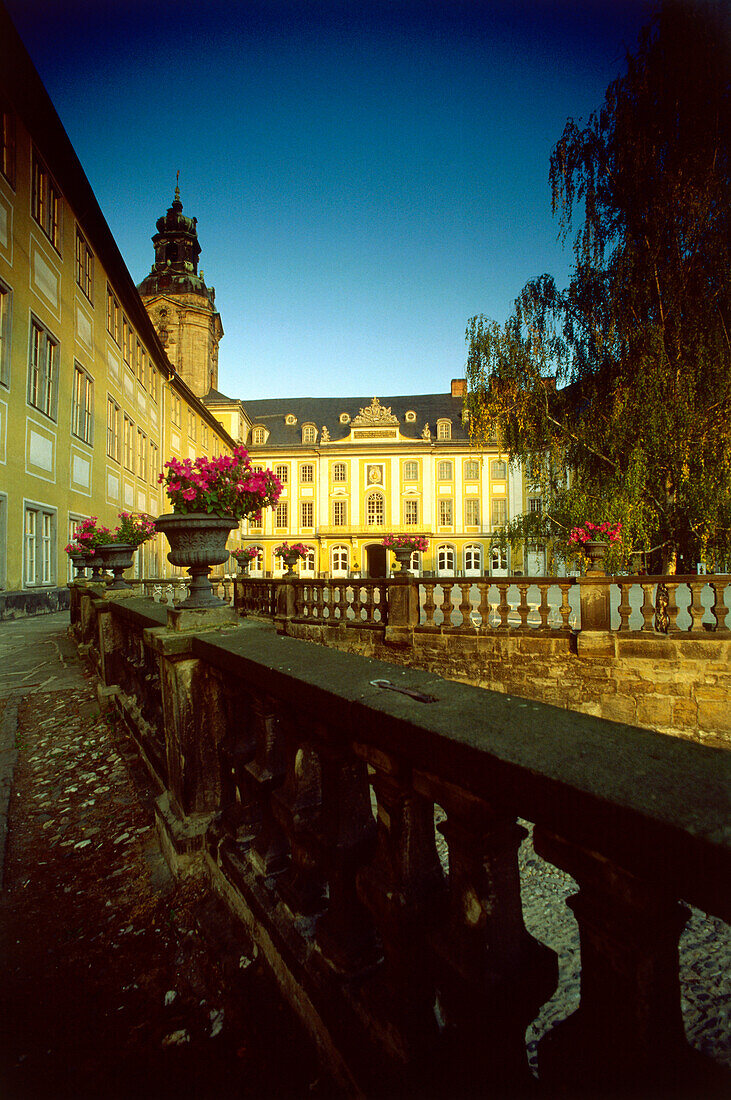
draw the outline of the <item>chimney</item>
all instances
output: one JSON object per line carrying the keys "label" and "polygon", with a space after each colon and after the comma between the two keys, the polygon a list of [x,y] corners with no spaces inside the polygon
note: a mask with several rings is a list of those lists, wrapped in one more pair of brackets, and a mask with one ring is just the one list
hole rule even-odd
{"label": "chimney", "polygon": [[451,379],[451,397],[464,397],[466,392],[466,378]]}

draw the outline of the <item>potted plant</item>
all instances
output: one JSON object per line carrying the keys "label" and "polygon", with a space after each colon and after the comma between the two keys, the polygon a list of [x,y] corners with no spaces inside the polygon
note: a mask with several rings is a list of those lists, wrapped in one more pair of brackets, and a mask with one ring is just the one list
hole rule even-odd
{"label": "potted plant", "polygon": [[100,548],[111,541],[112,535],[109,529],[103,525],[99,524],[96,515],[82,521],[75,533],[73,541],[82,549],[92,570],[91,581],[101,581],[103,565],[99,552]]}
{"label": "potted plant", "polygon": [[71,561],[75,571],[74,582],[82,579],[82,574],[90,563],[91,557],[84,547],[73,538],[64,549]]}
{"label": "potted plant", "polygon": [[123,580],[123,573],[132,566],[133,556],[137,548],[156,534],[155,520],[144,513],[135,514],[123,512],[118,515],[120,522],[111,537],[111,541],[103,545],[99,551],[104,566],[112,571],[114,579],[110,586],[111,590],[128,589],[129,585]]}
{"label": "potted plant", "polygon": [[259,548],[254,546],[250,546],[232,551],[232,555],[236,561],[243,576],[247,576],[250,565],[257,557],[260,552]]}
{"label": "potted plant", "polygon": [[307,547],[301,543],[292,544],[291,547],[286,541],[275,548],[275,555],[279,557],[285,562],[287,569],[284,576],[289,577],[295,576],[294,570],[294,566],[297,561],[305,558],[309,552]]}
{"label": "potted plant", "polygon": [[167,558],[173,565],[187,567],[191,577],[189,596],[180,606],[184,608],[201,609],[222,606],[222,601],[214,595],[208,575],[211,567],[227,560],[226,542],[229,534],[243,518],[260,518],[262,508],[274,506],[283,488],[277,477],[269,470],[253,471],[246,449],[239,445],[234,452],[209,459],[202,456],[193,461],[189,459],[182,462],[174,458],[165,463],[165,471],[158,480],[164,485],[174,512],[157,517],[156,528],[167,536],[171,549]]}
{"label": "potted plant", "polygon": [[587,561],[587,573],[591,574],[604,573],[604,562],[605,556],[611,544],[621,542],[622,523],[611,524],[608,520],[598,524],[586,520],[583,525],[572,528],[568,541],[569,547],[573,547],[579,557]]}
{"label": "potted plant", "polygon": [[400,567],[400,575],[410,575],[410,565],[411,557],[414,552],[425,552],[428,548],[428,539],[422,536],[395,535],[389,534],[382,539],[382,545],[392,551]]}

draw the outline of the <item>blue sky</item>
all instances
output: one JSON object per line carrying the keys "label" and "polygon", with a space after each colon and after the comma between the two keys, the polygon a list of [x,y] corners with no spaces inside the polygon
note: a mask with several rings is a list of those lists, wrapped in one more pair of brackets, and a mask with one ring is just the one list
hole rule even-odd
{"label": "blue sky", "polygon": [[570,246],[559,244],[548,184],[549,155],[569,116],[586,119],[599,105],[652,8],[642,0],[471,0],[143,0],[4,0],[61,117],[136,283],[152,265],[155,221],[171,203],[178,169],[185,213],[197,217],[205,281],[214,286],[225,332],[220,348],[219,388],[239,398],[444,392],[465,371],[465,323],[478,312],[503,321],[526,279],[548,270],[565,284],[572,261]]}

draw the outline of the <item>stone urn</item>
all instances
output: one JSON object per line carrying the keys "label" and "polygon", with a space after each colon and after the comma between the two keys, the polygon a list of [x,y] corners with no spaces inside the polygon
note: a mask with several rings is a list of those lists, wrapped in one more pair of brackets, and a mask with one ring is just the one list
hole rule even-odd
{"label": "stone urn", "polygon": [[408,548],[391,548],[391,551],[394,555],[400,568],[400,576],[411,576],[410,564],[412,554],[412,550]]}
{"label": "stone urn", "polygon": [[296,554],[294,555],[286,555],[283,559],[287,568],[283,576],[285,578],[292,578],[296,577],[294,566],[299,559],[300,555]]}
{"label": "stone urn", "polygon": [[158,531],[165,534],[171,547],[167,557],[173,565],[187,568],[191,578],[188,598],[178,606],[183,609],[202,610],[227,606],[225,602],[215,595],[209,577],[211,567],[225,563],[229,556],[226,544],[230,532],[238,526],[238,521],[232,517],[223,517],[203,512],[182,514],[173,512],[159,516],[155,522]]}
{"label": "stone urn", "polygon": [[605,554],[609,547],[609,543],[605,541],[595,540],[591,540],[584,543],[584,550],[589,560],[587,574],[605,574],[604,563]]}
{"label": "stone urn", "polygon": [[104,581],[103,574],[104,563],[103,563],[100,552],[101,547],[97,547],[94,553],[88,556],[87,564],[91,569],[91,583],[101,583]]}
{"label": "stone urn", "polygon": [[90,562],[90,556],[84,553],[70,553],[69,558],[75,571],[75,574],[73,580],[76,582],[82,579],[87,566]]}
{"label": "stone urn", "polygon": [[98,548],[97,553],[105,569],[112,571],[113,579],[107,590],[124,590],[130,587],[123,578],[124,572],[132,566],[136,547],[132,544],[126,543],[109,543]]}

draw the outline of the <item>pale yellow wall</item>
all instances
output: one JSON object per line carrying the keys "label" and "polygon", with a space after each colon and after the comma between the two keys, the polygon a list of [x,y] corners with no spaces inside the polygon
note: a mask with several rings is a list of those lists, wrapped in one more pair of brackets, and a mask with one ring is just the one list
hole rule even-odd
{"label": "pale yellow wall", "polygon": [[[230,449],[224,432],[204,425],[205,409],[180,393],[182,428],[171,424],[176,382],[166,382],[165,364],[158,360],[138,378],[136,367],[138,333],[133,329],[131,363],[126,366],[120,321],[119,344],[107,330],[107,274],[98,255],[94,255],[90,300],[76,284],[76,216],[65,195],[61,194],[59,248],[55,249],[31,214],[31,136],[16,117],[17,164],[14,188],[0,173],[0,279],[12,298],[9,378],[0,387],[0,582],[8,590],[30,587],[44,588],[67,583],[68,569],[64,548],[70,536],[73,522],[92,515],[114,528],[119,510],[144,511],[157,516],[165,505],[152,465],[152,444],[157,446],[160,465],[170,456],[193,457],[204,449],[204,431],[208,431],[208,453]],[[57,340],[57,395],[54,415],[48,416],[28,402],[29,347],[32,316]],[[51,574],[30,586],[24,564],[24,517],[28,501],[52,517]],[[72,392],[75,362],[88,372],[93,382],[92,435],[88,444],[72,434]],[[161,536],[143,550],[138,568],[148,576],[169,569]],[[119,407],[119,460],[107,454],[107,403],[110,396]],[[126,468],[124,446],[124,415],[133,422],[134,470]],[[137,464],[139,431],[143,432],[146,469],[143,476]],[[196,440],[188,432],[188,404],[194,409]],[[124,314],[122,294],[113,284],[111,288]],[[54,164],[44,155],[48,169],[54,177]],[[141,341],[141,350],[149,360],[150,349]]]}

